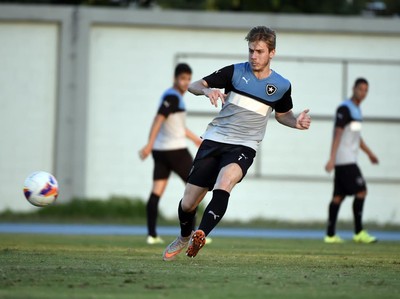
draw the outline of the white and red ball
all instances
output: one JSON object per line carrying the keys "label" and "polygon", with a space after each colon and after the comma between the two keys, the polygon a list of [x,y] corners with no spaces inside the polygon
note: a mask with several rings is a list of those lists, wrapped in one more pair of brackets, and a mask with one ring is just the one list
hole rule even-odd
{"label": "white and red ball", "polygon": [[59,192],[59,188],[58,183],[55,177],[51,174],[47,172],[42,171],[38,171],[29,175],[26,179],[24,183],[23,191],[26,198],[32,205],[39,207],[43,207],[54,203],[57,197]]}

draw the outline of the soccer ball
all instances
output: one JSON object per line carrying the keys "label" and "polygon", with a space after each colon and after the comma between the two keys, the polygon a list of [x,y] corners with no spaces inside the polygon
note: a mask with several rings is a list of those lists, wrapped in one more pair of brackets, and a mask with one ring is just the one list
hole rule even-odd
{"label": "soccer ball", "polygon": [[57,179],[51,174],[43,171],[39,171],[31,174],[27,177],[24,183],[23,191],[26,198],[32,205],[39,207],[43,207],[51,204],[56,200],[59,191]]}

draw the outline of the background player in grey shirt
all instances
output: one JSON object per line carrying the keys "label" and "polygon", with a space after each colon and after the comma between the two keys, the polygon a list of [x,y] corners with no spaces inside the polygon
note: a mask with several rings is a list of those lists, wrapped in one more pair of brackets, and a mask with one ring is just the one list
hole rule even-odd
{"label": "background player in grey shirt", "polygon": [[330,202],[328,219],[327,234],[323,240],[327,243],[342,243],[343,241],[335,232],[336,223],[340,206],[346,195],[356,195],[353,202],[354,228],[355,233],[353,239],[355,242],[368,243],[376,242],[376,238],[370,235],[363,229],[362,220],[363,205],[367,194],[367,189],[365,181],[357,164],[358,153],[360,148],[366,153],[373,164],[378,164],[378,159],[365,143],[361,136],[362,116],[360,105],[366,97],[368,90],[368,83],[366,79],[362,78],[358,78],[355,82],[353,89],[353,94],[351,98],[343,102],[337,109],[334,133],[331,150],[330,158],[325,167],[326,171],[330,172],[335,168],[334,188],[332,201]]}
{"label": "background player in grey shirt", "polygon": [[[293,128],[304,130],[309,128],[312,119],[307,115],[308,109],[299,114],[296,118],[292,112],[291,83],[269,67],[275,52],[276,36],[274,31],[264,26],[259,26],[251,29],[247,36],[249,56],[248,62],[227,66],[190,85],[189,91],[196,95],[205,95],[217,108],[219,100],[223,105],[218,115],[209,125],[203,136],[204,140],[198,151],[185,189],[183,198],[179,204],[178,209],[181,231],[180,235],[164,250],[163,259],[167,261],[171,260],[187,246],[186,255],[194,258],[205,243],[205,238],[223,217],[227,208],[230,194],[235,185],[243,179],[255,156],[258,147],[264,136],[270,111],[275,110],[275,117],[280,123]],[[192,232],[197,207],[209,190],[213,190],[213,196],[205,210],[198,230]],[[224,88],[224,94],[220,89]]]}

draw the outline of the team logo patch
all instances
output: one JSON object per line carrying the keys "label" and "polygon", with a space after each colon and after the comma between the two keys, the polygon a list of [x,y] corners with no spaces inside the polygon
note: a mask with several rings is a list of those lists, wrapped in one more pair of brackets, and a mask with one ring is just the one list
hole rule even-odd
{"label": "team logo patch", "polygon": [[277,89],[274,85],[270,84],[267,84],[266,88],[266,92],[268,96],[269,96],[273,95],[276,91]]}

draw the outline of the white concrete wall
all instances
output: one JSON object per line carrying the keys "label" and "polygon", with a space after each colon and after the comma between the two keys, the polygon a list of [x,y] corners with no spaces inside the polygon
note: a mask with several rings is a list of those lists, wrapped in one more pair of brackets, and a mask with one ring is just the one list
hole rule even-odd
{"label": "white concrete wall", "polygon": [[[365,122],[363,134],[366,141],[380,158],[380,166],[372,166],[364,155],[360,157],[360,165],[368,182],[369,194],[365,208],[365,220],[383,223],[400,223],[400,198],[399,117],[400,41],[398,32],[392,28],[382,30],[382,20],[368,22],[371,31],[362,32],[355,24],[366,24],[358,19],[315,18],[320,31],[312,30],[306,18],[284,16],[238,15],[220,14],[218,20],[230,21],[232,26],[222,27],[215,19],[215,15],[168,12],[161,13],[106,10],[48,8],[43,16],[43,9],[12,6],[0,9],[0,57],[8,58],[1,61],[0,74],[0,185],[0,209],[23,210],[33,208],[24,200],[21,189],[24,178],[31,172],[39,169],[58,172],[61,179],[61,200],[68,200],[62,192],[106,199],[111,195],[138,196],[146,200],[152,184],[152,160],[140,161],[137,152],[145,144],[161,93],[171,85],[175,62],[187,61],[194,69],[193,79],[197,79],[231,63],[246,60],[247,45],[244,38],[249,26],[267,23],[278,29],[277,55],[272,64],[273,69],[290,79],[293,85],[294,111],[310,108],[315,120],[310,131],[302,132],[280,126],[272,117],[268,126],[266,137],[247,178],[234,189],[226,218],[246,221],[253,217],[299,221],[325,221],[332,188],[332,177],[324,172],[323,168],[329,153],[334,113],[344,94],[349,95],[355,78],[364,75],[370,82],[370,92],[362,108],[366,118],[392,118],[398,120],[389,122]],[[165,216],[176,218],[177,204],[183,193],[183,184],[173,175],[160,207]],[[204,98],[187,94],[188,111],[214,113],[218,111]],[[193,115],[188,117],[188,126],[197,134],[201,135],[212,116]],[[342,208],[340,219],[351,220],[351,199]],[[349,60],[347,81],[343,82],[343,60]],[[191,151],[195,155],[195,148],[190,144]],[[20,19],[38,19],[29,22]]]}
{"label": "white concrete wall", "polygon": [[[196,57],[194,53],[228,54],[246,57],[247,46],[244,37],[247,32],[228,31],[222,32],[148,28],[94,26],[91,31],[89,109],[88,178],[87,193],[89,197],[103,197],[110,194],[131,195],[147,198],[151,187],[152,160],[140,161],[136,153],[145,144],[160,93],[171,84],[175,56],[191,64],[194,70],[193,78],[197,79],[237,60],[230,58]],[[227,218],[245,220],[254,217],[263,217],[299,221],[325,221],[327,207],[332,190],[330,178],[323,169],[329,153],[333,123],[329,121],[315,121],[310,131],[301,132],[282,127],[271,118],[262,150],[256,159],[261,159],[261,174],[267,176],[281,176],[282,180],[261,180],[248,178],[234,190]],[[387,59],[400,59],[399,52],[391,49],[400,47],[399,38],[371,36],[351,36],[343,34],[314,34],[310,36],[285,32],[278,32],[277,56],[272,68],[291,79],[293,86],[293,95],[296,112],[308,107],[314,115],[332,115],[342,99],[342,65],[338,62],[315,62],[311,63],[280,61],[278,56],[348,59],[360,58],[374,60],[378,52],[384,52]],[[400,77],[399,66],[349,64],[348,93],[356,76],[366,76],[370,81],[370,93],[363,107],[365,116],[397,117],[400,111],[400,105],[397,99],[400,89],[396,82]],[[394,150],[399,144],[398,134],[399,124],[387,124],[365,123],[364,138],[381,159],[380,166],[370,166],[364,156],[359,161],[367,179],[399,179],[400,160]],[[400,223],[399,207],[400,185],[377,183],[369,183],[370,193],[365,209],[365,220]],[[182,194],[184,186],[174,176],[161,203],[161,210],[169,217],[176,217],[176,205]],[[187,95],[188,110],[211,112],[215,110],[205,98]],[[187,124],[200,135],[210,120],[206,117],[190,117]],[[316,176],[316,181],[285,181],[285,176]],[[351,209],[344,204],[341,219],[352,219]]]}
{"label": "white concrete wall", "polygon": [[25,179],[31,172],[39,170],[53,171],[55,135],[57,72],[58,28],[56,24],[24,23],[0,23],[0,140],[0,211],[9,208],[15,210],[23,210],[32,209],[23,196],[22,188]]}

